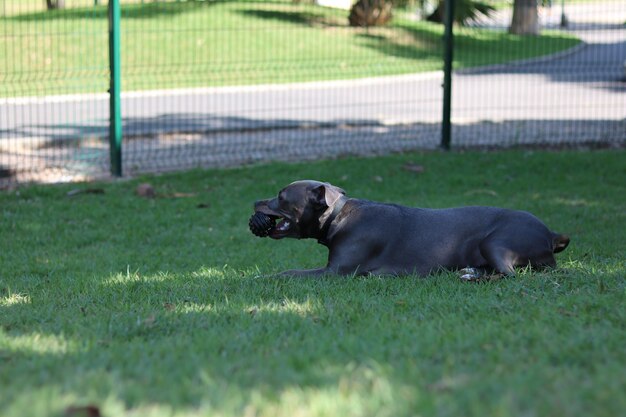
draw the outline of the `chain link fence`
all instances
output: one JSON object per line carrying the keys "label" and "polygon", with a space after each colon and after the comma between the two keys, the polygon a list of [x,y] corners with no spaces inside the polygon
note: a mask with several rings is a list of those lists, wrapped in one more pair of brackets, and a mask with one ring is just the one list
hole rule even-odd
{"label": "chain link fence", "polygon": [[[352,155],[367,155],[438,148],[441,142],[443,26],[423,19],[432,12],[433,4],[395,8],[393,20],[383,27],[352,27],[348,24],[349,4],[338,0],[323,0],[331,7],[287,1],[121,1],[122,168],[124,175],[198,167],[219,167],[278,160],[298,161]],[[539,5],[540,36],[509,35],[512,4],[498,3],[491,14],[455,27],[452,87],[452,148],[538,146],[623,146],[626,142],[626,88],[624,66],[626,59],[626,9],[621,0],[581,2]],[[106,0],[66,0],[64,9],[47,10],[45,0],[0,0],[0,185],[31,181],[54,182],[101,178],[109,175],[109,97],[108,8]]]}

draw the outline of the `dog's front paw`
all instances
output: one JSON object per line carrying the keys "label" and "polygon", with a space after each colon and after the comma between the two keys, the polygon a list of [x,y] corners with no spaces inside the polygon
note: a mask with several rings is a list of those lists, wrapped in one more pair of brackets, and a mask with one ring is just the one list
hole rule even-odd
{"label": "dog's front paw", "polygon": [[459,276],[461,280],[470,282],[473,281],[478,281],[484,276],[481,270],[475,268],[467,267],[468,268],[461,269],[459,272]]}
{"label": "dog's front paw", "polygon": [[480,268],[476,268],[468,267],[458,271],[459,277],[462,281],[471,282],[484,282],[497,280],[505,276],[499,273],[494,273],[487,270]]}

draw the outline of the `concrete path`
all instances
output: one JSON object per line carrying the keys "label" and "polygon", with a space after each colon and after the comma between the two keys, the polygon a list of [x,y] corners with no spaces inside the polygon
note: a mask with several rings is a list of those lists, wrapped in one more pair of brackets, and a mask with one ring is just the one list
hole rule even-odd
{"label": "concrete path", "polygon": [[[127,138],[124,148],[125,172],[141,172],[192,166],[223,166],[262,160],[297,160],[349,154],[363,154],[435,147],[439,144],[442,97],[440,72],[370,79],[266,86],[198,89],[128,93],[123,95],[124,133]],[[453,79],[454,144],[478,146],[607,142],[623,143],[626,139],[626,88],[623,65],[626,60],[626,8],[618,1],[604,4],[573,5],[566,9],[571,31],[586,43],[558,57],[457,72]],[[108,103],[105,95],[0,99],[0,155],[42,154],[46,149],[54,149],[53,157],[63,161],[66,156],[55,144],[76,141],[77,146],[66,151],[73,162],[63,167],[66,176],[77,170],[89,177],[106,171],[107,146],[99,139],[107,134]],[[543,26],[558,26],[561,8],[554,6],[550,11],[542,10]],[[506,27],[511,16],[500,12],[492,21],[481,23],[494,27]]]}

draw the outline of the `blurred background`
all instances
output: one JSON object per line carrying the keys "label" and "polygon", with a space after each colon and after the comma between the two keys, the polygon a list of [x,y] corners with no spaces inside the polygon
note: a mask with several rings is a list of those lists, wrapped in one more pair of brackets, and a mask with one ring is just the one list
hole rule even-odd
{"label": "blurred background", "polygon": [[[0,186],[29,182],[64,182],[110,177],[110,60],[118,58],[121,70],[122,175],[203,167],[223,167],[270,161],[298,161],[354,155],[371,155],[441,147],[445,0],[202,1],[157,1],[121,0],[121,20],[109,19],[110,5],[103,0],[0,0]],[[452,149],[531,147],[623,147],[626,142],[626,8],[622,0],[515,1],[455,0],[452,91]],[[109,53],[109,29],[118,24],[121,37],[119,57]]]}

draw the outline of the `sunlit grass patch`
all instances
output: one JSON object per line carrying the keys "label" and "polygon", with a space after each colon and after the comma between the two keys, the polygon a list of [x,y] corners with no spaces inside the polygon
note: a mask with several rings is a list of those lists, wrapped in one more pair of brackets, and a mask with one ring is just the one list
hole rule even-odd
{"label": "sunlit grass patch", "polygon": [[5,306],[9,306],[17,304],[26,304],[30,303],[30,297],[26,294],[13,293],[5,297],[0,298],[0,305]]}

